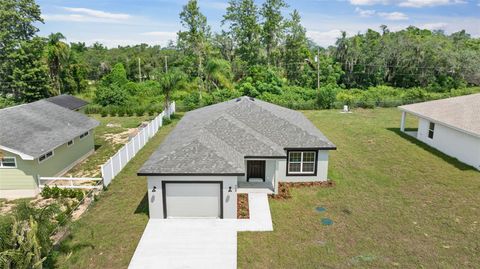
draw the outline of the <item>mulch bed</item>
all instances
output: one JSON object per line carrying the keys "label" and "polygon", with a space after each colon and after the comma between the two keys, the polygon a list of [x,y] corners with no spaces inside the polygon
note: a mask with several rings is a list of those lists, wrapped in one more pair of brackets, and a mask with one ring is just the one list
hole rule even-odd
{"label": "mulch bed", "polygon": [[249,209],[248,198],[248,194],[237,194],[237,219],[249,219]]}
{"label": "mulch bed", "polygon": [[313,182],[279,182],[278,190],[278,194],[274,195],[270,195],[270,199],[271,198],[279,200],[283,200],[291,198],[290,188],[313,187],[315,186],[320,187],[331,187],[335,186],[335,183],[331,180],[327,180],[329,181]]}

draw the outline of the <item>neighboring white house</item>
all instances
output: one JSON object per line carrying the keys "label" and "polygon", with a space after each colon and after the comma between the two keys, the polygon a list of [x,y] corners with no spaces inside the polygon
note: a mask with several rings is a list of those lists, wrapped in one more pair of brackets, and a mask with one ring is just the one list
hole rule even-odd
{"label": "neighboring white house", "polygon": [[462,162],[472,166],[480,170],[480,94],[462,96],[408,105],[398,107],[402,112],[401,127],[401,131],[405,133],[405,122],[407,113],[415,116],[419,119],[417,131],[406,132],[421,141],[441,151],[446,154],[455,158]]}
{"label": "neighboring white house", "polygon": [[327,180],[329,150],[333,150],[337,147],[327,139],[302,113],[248,97],[243,97],[188,112],[172,132],[139,171],[138,175],[147,177],[150,218],[237,218],[237,192],[244,188],[258,188],[271,193],[278,192],[278,182],[306,182]]}

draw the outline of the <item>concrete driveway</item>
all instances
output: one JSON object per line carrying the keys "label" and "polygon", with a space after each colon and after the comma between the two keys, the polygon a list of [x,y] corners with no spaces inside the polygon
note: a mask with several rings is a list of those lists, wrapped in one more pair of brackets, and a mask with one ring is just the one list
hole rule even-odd
{"label": "concrete driveway", "polygon": [[249,199],[250,219],[150,219],[129,265],[129,269],[170,268],[236,268],[237,262],[237,231],[272,231],[273,229],[267,195],[263,193],[249,193]]}
{"label": "concrete driveway", "polygon": [[128,268],[133,269],[166,268],[236,268],[237,254],[237,234],[236,225],[234,221],[215,219],[151,219],[148,223]]}

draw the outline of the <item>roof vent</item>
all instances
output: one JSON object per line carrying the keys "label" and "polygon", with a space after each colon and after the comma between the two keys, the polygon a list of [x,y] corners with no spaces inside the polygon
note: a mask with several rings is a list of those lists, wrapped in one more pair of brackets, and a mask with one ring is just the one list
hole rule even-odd
{"label": "roof vent", "polygon": [[241,101],[241,98],[237,98],[236,101],[237,102]]}
{"label": "roof vent", "polygon": [[256,100],[252,97],[249,97],[250,101],[254,101]]}

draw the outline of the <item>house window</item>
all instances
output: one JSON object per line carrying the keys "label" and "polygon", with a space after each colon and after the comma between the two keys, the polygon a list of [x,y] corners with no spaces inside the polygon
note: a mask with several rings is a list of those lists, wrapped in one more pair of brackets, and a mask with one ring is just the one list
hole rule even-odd
{"label": "house window", "polygon": [[45,154],[39,157],[38,162],[40,163],[48,159],[53,156],[53,151],[50,151]]}
{"label": "house window", "polygon": [[74,144],[74,140],[71,140],[67,142],[67,145],[68,147]]}
{"label": "house window", "polygon": [[433,139],[434,135],[435,123],[431,122],[429,124],[428,137],[431,139]]}
{"label": "house window", "polygon": [[89,135],[89,131],[86,132],[82,134],[81,134],[79,138],[82,139],[87,136]]}
{"label": "house window", "polygon": [[302,174],[311,175],[315,174],[316,170],[316,151],[288,151],[288,174]]}
{"label": "house window", "polygon": [[0,168],[16,168],[16,161],[15,157],[2,157],[4,158],[0,158]]}

